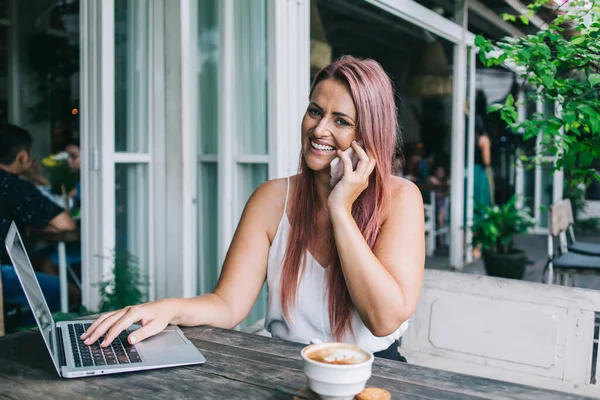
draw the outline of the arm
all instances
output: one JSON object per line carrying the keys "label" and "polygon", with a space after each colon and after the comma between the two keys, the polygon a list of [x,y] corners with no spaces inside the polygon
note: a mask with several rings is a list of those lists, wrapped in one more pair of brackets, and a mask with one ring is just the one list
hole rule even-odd
{"label": "arm", "polygon": [[424,247],[424,221],[422,197],[417,188],[405,181],[401,190],[396,190],[393,196],[391,208],[386,222],[382,227],[372,252],[351,215],[346,212],[335,212],[331,214],[336,245],[349,292],[360,317],[375,336],[386,336],[396,331],[403,322],[410,318],[416,307],[423,278],[425,252]]}
{"label": "arm", "polygon": [[66,211],[63,211],[51,220],[49,222],[47,228],[48,230],[61,232],[64,231],[71,231],[76,229],[76,225],[70,214]]}
{"label": "arm", "polygon": [[285,180],[277,180],[265,183],[259,187],[248,201],[226,257],[218,283],[212,293],[192,298],[180,299],[168,299],[126,308],[112,313],[108,313],[97,319],[82,337],[87,344],[92,343],[106,332],[106,340],[103,346],[108,346],[117,335],[134,323],[141,321],[142,327],[128,337],[131,344],[140,341],[161,331],[170,323],[187,326],[209,325],[226,328],[233,328],[246,317],[254,304],[266,279],[268,254],[283,208],[283,200],[285,196]]}
{"label": "arm", "polygon": [[[363,169],[359,166],[355,174],[346,169],[344,178],[346,182],[340,182],[328,200],[335,241],[347,286],[354,305],[366,326],[377,336],[386,336],[398,329],[400,325],[410,317],[415,310],[423,278],[425,253],[424,248],[424,217],[422,197],[415,185],[405,180],[392,178],[391,204],[387,218],[381,229],[373,250],[370,249],[351,214],[351,205],[366,186],[367,179],[374,167],[374,161],[355,148],[364,166],[371,162],[372,168]],[[347,191],[346,201],[342,200],[341,191]],[[340,184],[346,184],[346,188],[341,187],[338,193],[334,194]]]}
{"label": "arm", "polygon": [[491,142],[488,136],[486,135],[482,135],[479,139],[478,144],[480,148],[481,149],[483,162],[486,167],[491,165]]}

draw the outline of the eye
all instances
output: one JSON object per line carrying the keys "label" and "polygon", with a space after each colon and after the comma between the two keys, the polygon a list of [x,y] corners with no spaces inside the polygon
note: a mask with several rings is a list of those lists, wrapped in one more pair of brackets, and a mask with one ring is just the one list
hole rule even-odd
{"label": "eye", "polygon": [[341,118],[337,118],[339,119],[336,119],[336,123],[341,126],[346,127],[351,125],[345,120]]}
{"label": "eye", "polygon": [[312,107],[314,108],[309,108],[308,112],[311,116],[315,116],[316,117],[321,116],[322,113],[321,112],[319,109]]}

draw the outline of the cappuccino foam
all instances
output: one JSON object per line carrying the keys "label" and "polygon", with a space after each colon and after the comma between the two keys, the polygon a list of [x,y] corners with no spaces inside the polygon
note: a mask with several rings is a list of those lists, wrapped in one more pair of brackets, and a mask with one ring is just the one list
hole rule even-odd
{"label": "cappuccino foam", "polygon": [[346,347],[324,347],[311,351],[307,356],[308,358],[314,361],[330,364],[343,365],[348,365],[364,363],[369,360],[370,356],[362,351]]}

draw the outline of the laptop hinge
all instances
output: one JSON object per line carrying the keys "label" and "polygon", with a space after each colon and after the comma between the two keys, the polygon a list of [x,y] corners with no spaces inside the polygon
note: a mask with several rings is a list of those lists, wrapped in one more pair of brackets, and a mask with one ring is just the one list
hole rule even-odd
{"label": "laptop hinge", "polygon": [[62,367],[67,365],[66,363],[66,359],[63,340],[62,331],[63,330],[59,327],[56,328],[58,349],[59,365]]}

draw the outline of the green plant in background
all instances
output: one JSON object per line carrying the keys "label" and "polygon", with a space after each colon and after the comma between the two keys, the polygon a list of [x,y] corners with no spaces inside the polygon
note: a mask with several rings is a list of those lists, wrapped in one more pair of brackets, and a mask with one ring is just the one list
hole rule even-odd
{"label": "green plant in background", "polygon": [[536,33],[516,38],[508,37],[494,43],[481,36],[476,37],[476,44],[479,48],[481,61],[488,67],[509,63],[521,70],[520,76],[528,88],[532,89],[526,101],[558,102],[563,108],[559,115],[546,115],[537,112],[519,123],[516,100],[510,94],[504,103],[490,106],[489,112],[500,112],[502,118],[515,132],[523,131],[525,140],[541,136],[542,153],[529,157],[523,157],[523,161],[532,163],[539,162],[539,156],[546,153],[557,157],[556,168],[565,168],[576,182],[583,182],[588,186],[592,179],[600,179],[600,172],[592,168],[600,155],[600,9],[597,1],[576,0],[563,2],[560,6],[548,0],[536,0],[527,6],[527,14],[517,16],[507,14],[503,15],[505,20],[514,21],[518,18],[526,25],[530,18],[543,8],[553,7],[548,24]]}
{"label": "green plant in background", "polygon": [[148,285],[147,278],[141,274],[139,266],[138,258],[133,255],[126,250],[122,249],[118,249],[114,251],[112,258],[113,262],[113,273],[109,280],[99,283],[101,300],[100,305],[100,311],[105,312],[120,309],[127,306],[143,303],[147,298],[145,289]]}
{"label": "green plant in background", "polygon": [[525,206],[517,207],[517,196],[513,196],[508,202],[500,206],[476,205],[474,212],[474,220],[472,228],[473,236],[473,244],[476,246],[480,245],[484,251],[490,251],[498,253],[509,253],[513,251],[513,237],[515,235],[527,232],[528,228],[534,226],[534,220],[531,216],[531,211]]}

